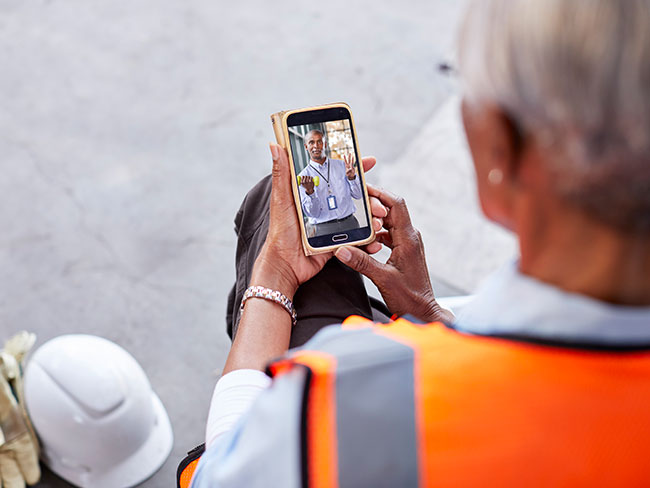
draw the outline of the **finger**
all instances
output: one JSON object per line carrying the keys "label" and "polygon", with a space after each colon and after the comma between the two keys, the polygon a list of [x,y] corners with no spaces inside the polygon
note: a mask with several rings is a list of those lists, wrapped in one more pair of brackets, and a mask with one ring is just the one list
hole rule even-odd
{"label": "finger", "polygon": [[5,488],[25,488],[24,481],[14,457],[9,453],[7,452],[0,455],[0,464],[1,486]]}
{"label": "finger", "polygon": [[40,478],[40,468],[36,449],[29,434],[25,433],[22,437],[18,438],[15,442],[16,444],[14,450],[17,464],[25,481],[30,485],[36,484]]}
{"label": "finger", "polygon": [[375,236],[376,240],[376,242],[378,242],[382,244],[391,249],[393,249],[393,245],[392,238],[389,232],[387,231],[380,231],[382,232],[377,232]]}
{"label": "finger", "polygon": [[388,228],[403,228],[411,225],[411,219],[404,199],[384,189],[368,184],[367,186],[369,195],[377,198],[388,210],[388,214],[384,219],[384,227]]}
{"label": "finger", "polygon": [[391,192],[385,189],[369,183],[367,185],[369,195],[373,196],[379,199],[384,205],[388,207],[392,207],[398,201],[399,197]]}
{"label": "finger", "polygon": [[376,158],[372,156],[370,156],[362,158],[362,165],[365,172],[370,171],[376,164]]}
{"label": "finger", "polygon": [[405,202],[401,200],[389,210],[388,215],[384,219],[384,228],[389,229],[404,229],[412,227],[410,216]]}
{"label": "finger", "polygon": [[378,198],[374,197],[370,197],[371,214],[376,217],[383,218],[388,215],[388,211],[386,207],[382,204]]}
{"label": "finger", "polygon": [[369,244],[364,248],[367,253],[370,254],[374,254],[378,252],[382,249],[382,244],[376,241]]}
{"label": "finger", "polygon": [[277,144],[270,144],[270,148],[273,160],[272,175],[272,196],[284,196],[290,194],[289,167],[289,163],[287,153],[282,147]]}
{"label": "finger", "polygon": [[276,211],[285,211],[288,207],[293,206],[293,201],[291,188],[289,164],[288,156],[286,150],[276,144],[270,144],[270,148],[273,160],[272,175],[271,206],[271,219]]}
{"label": "finger", "polygon": [[373,218],[372,221],[374,231],[377,232],[381,230],[383,226],[383,222],[382,219],[377,218]]}
{"label": "finger", "polygon": [[387,272],[386,265],[374,259],[367,253],[360,249],[354,247],[346,246],[336,250],[335,256],[343,263],[371,279],[375,284],[382,282]]}

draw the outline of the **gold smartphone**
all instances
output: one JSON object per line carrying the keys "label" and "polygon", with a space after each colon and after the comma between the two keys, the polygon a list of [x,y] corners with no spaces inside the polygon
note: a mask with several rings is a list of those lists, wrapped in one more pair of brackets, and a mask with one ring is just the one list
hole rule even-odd
{"label": "gold smartphone", "polygon": [[374,241],[375,235],[372,225],[369,199],[352,115],[349,106],[343,102],[275,113],[271,117],[277,142],[287,150],[291,166],[293,194],[301,228],[303,248],[306,255],[310,255],[332,251],[344,245],[364,245]]}

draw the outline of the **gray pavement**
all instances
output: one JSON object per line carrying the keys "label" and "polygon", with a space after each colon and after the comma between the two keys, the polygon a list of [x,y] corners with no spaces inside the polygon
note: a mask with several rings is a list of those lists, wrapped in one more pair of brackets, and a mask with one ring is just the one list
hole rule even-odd
{"label": "gray pavement", "polygon": [[[513,252],[512,238],[482,221],[475,204],[464,140],[453,111],[454,82],[439,74],[437,64],[448,59],[462,2],[448,0],[395,2],[333,0],[324,4],[281,1],[219,2],[205,0],[129,2],[122,0],[24,1],[0,1],[0,149],[2,156],[0,224],[0,338],[23,328],[38,332],[39,344],[62,333],[98,334],[122,345],[139,360],[170,415],[175,433],[174,451],[161,470],[141,486],[156,487],[173,486],[176,465],[185,452],[201,441],[210,395],[230,344],[224,332],[225,301],[234,277],[234,238],[232,218],[247,189],[270,170],[267,142],[274,138],[268,115],[277,110],[343,100],[350,104],[355,114],[362,153],[376,155],[380,162],[368,179],[406,195],[416,223],[423,231],[435,285],[440,295],[471,291],[482,277]],[[57,478],[47,475],[40,486],[67,486]]]}

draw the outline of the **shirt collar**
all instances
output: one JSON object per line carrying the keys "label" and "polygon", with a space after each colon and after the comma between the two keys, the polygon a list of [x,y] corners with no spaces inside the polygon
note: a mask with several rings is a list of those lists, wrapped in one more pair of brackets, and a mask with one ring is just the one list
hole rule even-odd
{"label": "shirt collar", "polygon": [[313,167],[318,170],[322,169],[320,168],[326,169],[329,162],[329,158],[326,158],[322,165],[310,159],[310,160],[309,164]]}
{"label": "shirt collar", "polygon": [[491,275],[479,290],[474,300],[461,311],[454,323],[459,330],[476,334],[519,335],[553,340],[610,344],[646,343],[650,341],[650,307],[618,306],[599,301],[586,296],[567,292],[523,274],[518,269],[517,263],[512,262]]}

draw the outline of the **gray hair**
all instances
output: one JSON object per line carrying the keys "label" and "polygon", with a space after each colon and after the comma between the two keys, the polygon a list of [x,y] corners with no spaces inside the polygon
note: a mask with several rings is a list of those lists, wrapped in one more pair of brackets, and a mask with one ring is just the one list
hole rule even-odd
{"label": "gray hair", "polygon": [[311,130],[305,134],[303,139],[306,141],[310,136],[311,134],[316,133],[320,134],[323,139],[325,138],[324,132],[318,129],[313,129]]}
{"label": "gray hair", "polygon": [[468,104],[490,102],[499,105],[525,133],[533,134],[557,156],[552,168],[557,172],[556,190],[594,215],[621,228],[646,232],[650,230],[650,0],[472,0],[461,31],[459,50],[460,70]]}

